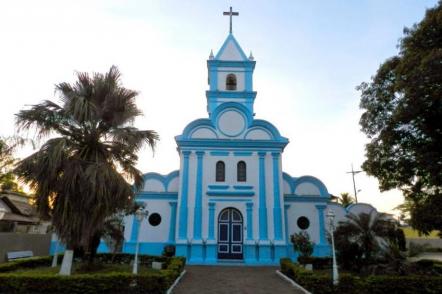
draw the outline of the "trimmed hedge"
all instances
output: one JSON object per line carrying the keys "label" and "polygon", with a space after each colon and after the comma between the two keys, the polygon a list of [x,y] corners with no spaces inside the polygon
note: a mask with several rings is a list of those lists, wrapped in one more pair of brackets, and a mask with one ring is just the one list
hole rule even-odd
{"label": "trimmed hedge", "polygon": [[[64,276],[40,273],[35,273],[24,275],[23,273],[17,274],[12,271],[22,268],[32,268],[40,266],[50,266],[52,257],[41,257],[19,260],[0,265],[0,293],[79,293],[83,294],[96,293],[165,293],[170,286],[180,274],[184,268],[185,264],[185,258],[181,257],[175,257],[163,259],[162,257],[140,256],[140,262],[142,259],[146,263],[156,260],[161,261],[166,263],[166,268],[155,273],[143,273],[136,275],[129,273],[117,273],[119,272],[108,273],[76,274],[71,276]],[[111,262],[112,258],[111,254],[99,254],[99,260]],[[128,257],[124,254],[117,254],[117,260],[121,263]]]}
{"label": "trimmed hedge", "polygon": [[426,293],[442,293],[442,277],[418,276],[414,275],[406,276],[377,276],[361,277],[349,274],[340,274],[339,286],[333,286],[330,274],[320,273],[316,273],[312,271],[308,271],[298,265],[293,263],[289,258],[284,258],[280,260],[281,272],[309,291],[316,294],[329,293],[356,293],[367,294],[372,293],[376,294],[391,293],[403,294]]}
{"label": "trimmed hedge", "polygon": [[33,257],[21,259],[19,259],[0,264],[0,273],[6,272],[10,272],[16,270],[20,268],[32,268],[39,267],[50,266],[52,261],[52,257],[50,256],[47,256],[43,257]]}
{"label": "trimmed hedge", "polygon": [[305,256],[299,256],[297,261],[301,264],[312,264],[313,269],[316,270],[328,269],[332,268],[332,258],[328,257],[323,257]]}
{"label": "trimmed hedge", "polygon": [[[126,253],[118,253],[114,254],[110,253],[101,253],[96,255],[95,262],[103,264],[130,264],[134,259],[134,255]],[[140,265],[146,265],[150,266],[153,261],[162,262],[168,264],[171,258],[170,257],[162,256],[142,255],[138,255]],[[89,255],[85,255],[84,260],[88,260]]]}

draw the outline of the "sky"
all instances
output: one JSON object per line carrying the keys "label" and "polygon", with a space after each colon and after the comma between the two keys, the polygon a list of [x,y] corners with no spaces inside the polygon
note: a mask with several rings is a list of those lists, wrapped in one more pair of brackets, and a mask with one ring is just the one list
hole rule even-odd
{"label": "sky", "polygon": [[[354,194],[351,175],[347,173],[353,164],[358,171],[364,160],[364,145],[368,142],[358,123],[362,112],[359,108],[360,93],[354,88],[361,83],[369,81],[381,63],[398,52],[397,46],[405,27],[409,27],[423,19],[426,9],[436,5],[438,0],[344,0],[266,1],[262,0],[210,1],[206,0],[186,1],[171,0],[151,1],[132,0],[80,1],[15,1],[0,0],[0,84],[2,105],[0,109],[0,136],[13,136],[15,131],[14,115],[29,105],[36,104],[45,99],[59,101],[53,86],[61,82],[74,82],[76,72],[104,72],[115,64],[123,74],[122,81],[125,87],[139,91],[137,104],[144,114],[134,122],[137,128],[157,130],[161,138],[154,152],[146,148],[139,153],[138,168],[144,172],[154,171],[164,174],[179,168],[179,158],[174,137],[182,132],[185,126],[194,119],[206,117],[207,61],[211,49],[216,54],[228,34],[229,19],[221,14],[232,6],[240,15],[233,18],[233,33],[247,55],[251,50],[257,62],[254,75],[254,90],[258,92],[255,104],[256,118],[270,120],[289,141],[282,158],[283,170],[293,176],[312,175],[323,181],[331,194],[338,195],[343,192]],[[403,201],[400,191],[379,192],[376,178],[360,173],[355,176],[359,202],[369,203],[381,211],[397,213],[392,209]],[[23,157],[36,150],[25,148],[17,152],[17,157]]]}

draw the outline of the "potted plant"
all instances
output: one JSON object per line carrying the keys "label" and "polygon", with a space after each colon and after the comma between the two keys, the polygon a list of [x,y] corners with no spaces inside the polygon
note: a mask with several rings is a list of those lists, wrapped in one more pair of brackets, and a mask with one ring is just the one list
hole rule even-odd
{"label": "potted plant", "polygon": [[310,238],[309,234],[305,231],[301,231],[298,233],[294,233],[296,234],[291,235],[291,242],[293,243],[294,249],[299,254],[298,258],[298,262],[303,265],[307,269],[311,270],[312,268],[312,263],[311,256],[313,252],[314,247],[314,243],[310,240]]}

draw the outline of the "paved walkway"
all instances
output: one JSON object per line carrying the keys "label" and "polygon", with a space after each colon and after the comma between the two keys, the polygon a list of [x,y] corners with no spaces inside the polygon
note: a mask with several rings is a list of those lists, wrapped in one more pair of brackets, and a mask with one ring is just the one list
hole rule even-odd
{"label": "paved walkway", "polygon": [[210,293],[218,294],[223,293],[235,294],[240,293],[262,294],[267,293],[294,294],[301,293],[290,284],[279,277],[275,272],[279,268],[275,267],[256,267],[234,266],[186,266],[186,273],[172,293],[177,294]]}

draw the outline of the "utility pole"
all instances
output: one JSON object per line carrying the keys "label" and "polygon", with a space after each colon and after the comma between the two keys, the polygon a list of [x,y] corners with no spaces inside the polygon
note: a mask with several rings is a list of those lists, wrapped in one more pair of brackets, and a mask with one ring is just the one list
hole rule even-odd
{"label": "utility pole", "polygon": [[353,169],[353,164],[351,164],[351,171],[346,173],[351,173],[352,175],[353,184],[354,188],[355,202],[358,203],[357,194],[357,192],[355,182],[355,174],[357,174],[363,171],[360,170],[356,171]]}

